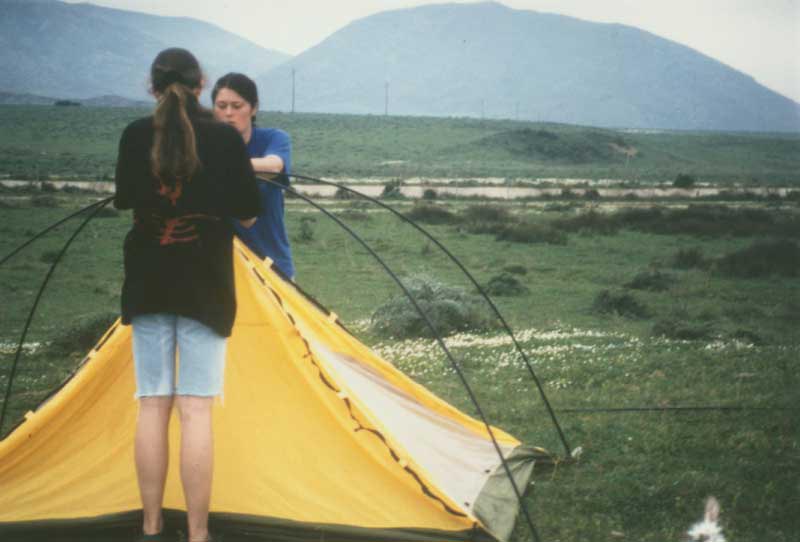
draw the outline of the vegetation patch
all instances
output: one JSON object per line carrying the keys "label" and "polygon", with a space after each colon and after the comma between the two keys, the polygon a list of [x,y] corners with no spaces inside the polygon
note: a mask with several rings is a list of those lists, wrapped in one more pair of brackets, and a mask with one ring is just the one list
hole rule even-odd
{"label": "vegetation patch", "polygon": [[743,278],[749,278],[766,277],[776,275],[791,277],[800,276],[800,246],[795,242],[788,240],[776,240],[774,241],[759,241],[744,249],[727,254],[716,262],[716,269],[721,273],[728,276]]}
{"label": "vegetation patch", "polygon": [[469,206],[462,211],[462,215],[465,221],[469,223],[507,223],[514,219],[508,208],[499,205],[485,204],[478,204]]}
{"label": "vegetation patch", "polygon": [[629,293],[604,290],[596,296],[591,309],[596,313],[615,315],[633,319],[646,319],[650,317],[650,310]]}
{"label": "vegetation patch", "polygon": [[705,340],[712,338],[714,335],[714,331],[710,324],[707,323],[695,324],[675,318],[659,319],[652,327],[652,335],[675,340],[684,340],[688,341]]}
{"label": "vegetation patch", "polygon": [[522,222],[501,227],[497,232],[496,239],[502,241],[508,241],[520,243],[542,243],[556,245],[563,245],[567,244],[567,236],[562,232],[547,225],[529,222]]}
{"label": "vegetation patch", "polygon": [[664,291],[669,289],[675,284],[676,280],[674,276],[654,270],[638,273],[632,280],[625,284],[626,288],[641,290],[656,291]]}
{"label": "vegetation patch", "polygon": [[507,273],[510,273],[520,275],[527,275],[527,269],[525,266],[517,264],[513,264],[511,265],[505,266],[502,270]]}
{"label": "vegetation patch", "polygon": [[559,230],[572,233],[580,233],[589,234],[608,235],[616,233],[620,229],[620,224],[612,217],[593,211],[589,211],[575,216],[556,220],[552,222],[552,227]]}
{"label": "vegetation patch", "polygon": [[[485,331],[495,328],[495,322],[487,315],[487,311],[482,299],[457,288],[446,285],[430,277],[423,275],[415,275],[402,279],[404,284],[419,306],[440,334],[444,336],[463,331]],[[370,321],[370,329],[381,337],[401,338],[432,337],[433,335],[424,318],[405,295],[401,294],[390,299],[378,307],[372,314]]]}
{"label": "vegetation patch", "polygon": [[680,249],[671,257],[670,264],[674,268],[687,270],[690,269],[699,269],[704,270],[709,268],[711,264],[711,260],[707,259],[703,253],[702,250],[696,247],[692,247],[692,248]]}
{"label": "vegetation patch", "polygon": [[107,313],[98,314],[80,319],[67,331],[55,338],[49,346],[54,351],[65,355],[78,352],[82,354],[87,352],[93,347],[116,320],[118,317],[118,313],[106,312]]}
{"label": "vegetation patch", "polygon": [[522,284],[518,278],[512,274],[508,273],[501,273],[490,278],[485,287],[485,291],[490,295],[499,296],[516,296],[528,294],[529,290],[526,286]]}
{"label": "vegetation patch", "polygon": [[460,218],[444,206],[428,203],[414,205],[409,212],[405,213],[406,217],[412,220],[428,224],[454,224],[459,222]]}
{"label": "vegetation patch", "polygon": [[50,195],[37,195],[29,198],[29,205],[33,207],[40,208],[55,208],[59,206],[58,198]]}
{"label": "vegetation patch", "polygon": [[504,131],[481,138],[475,145],[481,148],[485,153],[487,149],[504,152],[518,158],[549,162],[587,163],[594,162],[619,162],[621,158],[617,148],[629,148],[628,143],[618,134],[594,130],[589,130],[582,132],[556,132],[545,129],[524,128]]}

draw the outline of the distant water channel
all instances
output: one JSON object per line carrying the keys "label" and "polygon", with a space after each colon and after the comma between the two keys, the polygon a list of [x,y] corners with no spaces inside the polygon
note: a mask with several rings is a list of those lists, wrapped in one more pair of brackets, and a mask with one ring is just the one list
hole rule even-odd
{"label": "distant water channel", "polygon": [[[746,195],[784,197],[794,189],[786,187],[758,187],[720,186],[714,187],[706,186],[684,189],[667,186],[642,187],[574,186],[563,187],[559,186],[536,187],[514,186],[500,186],[493,184],[483,186],[415,185],[400,186],[401,193],[408,198],[422,198],[424,191],[430,189],[434,190],[438,198],[455,197],[469,197],[493,199],[544,198],[556,198],[568,196],[584,197],[587,191],[601,198],[612,199],[636,198],[641,199],[685,199],[712,197],[723,195]],[[74,188],[109,193],[113,193],[115,184],[108,182],[78,181],[65,181],[54,180],[46,182],[59,190],[68,186]],[[298,184],[292,186],[302,194],[327,198],[334,197],[338,187],[320,184]],[[347,183],[346,186],[372,197],[380,196],[384,188],[384,184]],[[0,180],[0,184],[9,187],[41,186],[41,183],[34,181]]]}

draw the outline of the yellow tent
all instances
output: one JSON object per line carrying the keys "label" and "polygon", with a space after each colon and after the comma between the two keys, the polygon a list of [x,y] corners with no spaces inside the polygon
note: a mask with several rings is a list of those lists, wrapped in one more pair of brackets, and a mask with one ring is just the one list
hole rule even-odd
{"label": "yellow tent", "polygon": [[[320,308],[237,242],[235,252],[238,313],[228,350],[224,401],[215,408],[215,466],[211,525],[236,540],[440,541],[455,540],[508,540],[519,506],[485,427],[430,393],[373,353],[340,326],[335,315]],[[140,504],[133,463],[133,437],[137,406],[134,395],[130,328],[115,323],[63,388],[42,405],[0,443],[0,540],[111,540],[135,532],[140,524]],[[527,486],[536,460],[547,456],[543,450],[525,447],[507,433],[492,428],[520,488]],[[168,524],[176,525],[185,510],[177,468],[170,468],[165,497]],[[171,465],[178,465],[178,422],[171,423]]]}

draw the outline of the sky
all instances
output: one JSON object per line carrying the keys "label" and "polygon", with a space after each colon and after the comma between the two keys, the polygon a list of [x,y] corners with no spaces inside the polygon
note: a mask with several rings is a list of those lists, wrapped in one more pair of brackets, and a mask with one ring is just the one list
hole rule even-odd
{"label": "sky", "polygon": [[[760,83],[800,103],[800,0],[502,0],[502,4],[515,9],[555,13],[591,21],[631,25],[688,46],[753,77]],[[92,4],[160,15],[192,17],[212,23],[267,48],[297,54],[317,44],[352,21],[382,11],[431,4],[448,3],[448,0],[170,0],[91,0]],[[464,0],[449,0],[454,3],[472,3]],[[85,0],[66,0],[75,4]]]}

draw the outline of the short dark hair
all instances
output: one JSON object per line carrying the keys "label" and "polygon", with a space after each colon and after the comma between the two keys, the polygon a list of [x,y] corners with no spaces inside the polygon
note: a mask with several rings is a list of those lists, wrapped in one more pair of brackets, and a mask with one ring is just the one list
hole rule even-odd
{"label": "short dark hair", "polygon": [[[211,95],[213,104],[216,100],[219,91],[225,88],[232,90],[238,94],[251,105],[251,107],[257,108],[259,104],[257,86],[255,82],[247,76],[241,73],[231,72],[219,78],[213,88]],[[253,121],[255,121],[255,116],[253,116]]]}

